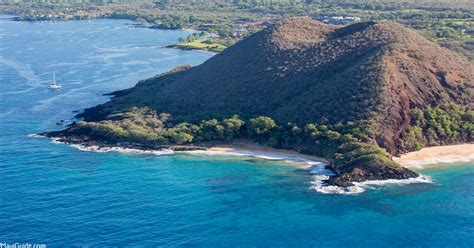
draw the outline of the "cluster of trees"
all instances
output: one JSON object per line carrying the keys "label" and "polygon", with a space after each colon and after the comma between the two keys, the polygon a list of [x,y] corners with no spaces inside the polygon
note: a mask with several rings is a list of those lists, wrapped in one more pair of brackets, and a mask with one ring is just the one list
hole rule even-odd
{"label": "cluster of trees", "polygon": [[333,167],[337,170],[342,173],[351,171],[355,166],[388,166],[393,168],[397,168],[398,166],[391,158],[390,154],[389,154],[382,148],[378,146],[370,145],[366,143],[354,141],[346,142],[339,146],[337,151],[334,157]]}
{"label": "cluster of trees", "polygon": [[361,141],[368,140],[374,133],[374,122],[365,121],[341,123],[334,125],[326,125],[308,124],[302,127],[294,123],[288,123],[284,125],[279,125],[269,116],[260,116],[245,120],[236,115],[220,120],[214,119],[204,120],[195,124],[185,122],[174,125],[169,122],[171,116],[165,113],[159,114],[145,107],[141,108],[135,107],[126,112],[109,115],[107,120],[96,122],[79,122],[77,126],[90,129],[93,136],[100,136],[117,141],[150,142],[156,142],[166,144],[173,143],[174,137],[188,135],[189,139],[176,143],[180,144],[196,142],[221,141],[230,141],[236,138],[247,138],[281,148],[288,148],[294,145],[299,145],[324,140],[338,140]]}
{"label": "cluster of trees", "polygon": [[[330,125],[311,123],[301,126],[294,123],[279,124],[270,117],[266,116],[260,116],[246,120],[236,115],[219,120],[215,119],[203,120],[197,123],[181,123],[173,125],[170,121],[170,114],[158,114],[154,111],[147,108],[139,108],[135,107],[126,112],[110,115],[107,120],[96,122],[81,122],[76,125],[92,139],[104,140],[117,143],[128,142],[149,145],[176,145],[221,143],[230,142],[235,139],[247,139],[276,148],[295,150],[304,153],[324,157],[333,161],[333,167],[340,172],[350,171],[356,166],[388,166],[394,168],[398,166],[391,160],[391,156],[381,147],[374,145],[374,139],[377,125],[375,121],[363,121],[340,123]],[[446,108],[430,107],[424,110],[413,109],[411,128],[402,136],[400,144],[402,151],[418,150],[427,145],[435,145],[469,141],[474,139],[474,111],[466,109],[457,105],[450,105]]]}
{"label": "cluster of trees", "polygon": [[108,120],[97,122],[80,122],[76,126],[87,133],[91,139],[100,139],[118,143],[123,142],[129,142],[150,145],[175,145],[229,142],[233,140],[242,138],[250,140],[277,148],[292,149],[305,153],[319,156],[334,160],[335,168],[342,170],[345,165],[357,163],[361,161],[373,161],[392,163],[389,154],[380,148],[367,143],[375,134],[375,122],[367,121],[340,123],[333,125],[320,125],[312,123],[302,126],[292,123],[287,123],[279,126],[271,117],[261,116],[245,120],[236,115],[220,120],[214,119],[206,120],[193,124],[185,122],[173,125],[168,122],[170,114],[159,114],[147,108],[133,108],[126,112],[109,116]]}
{"label": "cluster of trees", "polygon": [[159,114],[147,108],[137,108],[135,107],[124,113],[115,114],[108,117],[108,120],[97,122],[78,122],[77,127],[87,130],[88,135],[95,139],[102,139],[114,142],[132,142],[148,144],[166,145],[173,144],[180,145],[195,142],[201,142],[231,140],[241,136],[241,131],[245,122],[236,116],[219,121],[215,119],[205,120],[197,124],[181,123],[174,126],[168,123],[170,115],[165,113]]}
{"label": "cluster of trees", "polygon": [[162,29],[181,29],[187,26],[185,20],[179,16],[173,15],[161,15],[159,19],[151,20],[152,23],[157,23],[151,27],[153,28]]}
{"label": "cluster of trees", "polygon": [[412,109],[412,125],[403,136],[401,144],[403,150],[411,151],[412,150],[418,150],[425,146],[448,144],[466,142],[474,139],[474,111],[455,104],[452,104],[445,108],[435,107],[429,107],[424,110],[416,109]]}
{"label": "cluster of trees", "polygon": [[208,32],[204,31],[200,31],[202,32],[196,32],[185,37],[182,37],[178,38],[179,42],[183,43],[187,43],[203,38],[208,36],[209,35]]}

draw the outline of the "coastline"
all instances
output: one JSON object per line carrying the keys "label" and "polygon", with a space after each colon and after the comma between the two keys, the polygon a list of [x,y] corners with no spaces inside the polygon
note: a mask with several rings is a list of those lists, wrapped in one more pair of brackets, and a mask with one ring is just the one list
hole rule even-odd
{"label": "coastline", "polygon": [[364,192],[368,189],[372,189],[378,186],[393,185],[400,185],[426,183],[433,183],[431,178],[420,174],[418,177],[403,179],[369,180],[361,182],[353,182],[353,186],[345,187],[327,184],[327,180],[331,177],[336,175],[332,170],[330,166],[331,162],[326,159],[315,156],[303,154],[296,151],[283,149],[276,149],[263,146],[255,143],[245,142],[235,142],[228,145],[222,145],[212,146],[205,150],[185,151],[186,154],[201,154],[209,156],[238,156],[253,157],[268,160],[276,160],[291,163],[297,167],[308,171],[312,178],[310,184],[310,189],[323,194],[333,194],[356,195]]}
{"label": "coastline", "polygon": [[[259,158],[269,160],[277,160],[289,162],[297,164],[299,168],[310,169],[315,165],[327,167],[331,167],[331,162],[326,159],[312,155],[304,154],[294,150],[282,149],[277,149],[261,145],[257,143],[246,141],[235,141],[229,144],[209,144],[179,145],[143,145],[135,143],[119,143],[115,144],[102,141],[97,141],[78,139],[74,139],[58,136],[51,135],[46,133],[27,135],[35,138],[42,137],[51,138],[53,143],[61,143],[68,144],[80,150],[96,152],[125,152],[129,151],[139,153],[142,151],[146,153],[155,153],[159,155],[174,153],[180,153],[199,154],[213,156],[238,156]],[[474,144],[467,144],[449,145],[429,147],[424,148],[419,151],[410,152],[397,157],[393,155],[392,160],[404,167],[412,169],[420,169],[433,168],[458,163],[474,161]]]}
{"label": "coastline", "polygon": [[394,185],[400,185],[418,183],[432,183],[431,178],[421,175],[412,178],[404,179],[370,180],[359,182],[353,182],[352,186],[345,187],[329,184],[326,181],[336,174],[331,167],[331,162],[326,159],[316,156],[303,154],[296,151],[283,149],[276,149],[245,141],[237,141],[230,144],[211,145],[207,144],[188,146],[143,146],[135,144],[110,144],[93,141],[86,142],[77,140],[69,140],[62,138],[48,136],[44,134],[31,134],[27,137],[34,138],[50,138],[53,144],[66,144],[81,151],[103,153],[113,152],[135,154],[143,154],[159,156],[165,155],[182,154],[212,156],[225,156],[253,158],[271,161],[279,161],[291,164],[299,169],[306,170],[311,177],[310,185],[309,189],[325,194],[343,194],[350,195],[362,193],[375,186]]}
{"label": "coastline", "polygon": [[443,166],[455,163],[474,161],[474,144],[461,144],[457,145],[450,145],[430,147],[424,148],[419,151],[412,152],[404,154],[399,157],[393,157],[393,160],[403,166],[409,168],[419,169],[432,168]]}

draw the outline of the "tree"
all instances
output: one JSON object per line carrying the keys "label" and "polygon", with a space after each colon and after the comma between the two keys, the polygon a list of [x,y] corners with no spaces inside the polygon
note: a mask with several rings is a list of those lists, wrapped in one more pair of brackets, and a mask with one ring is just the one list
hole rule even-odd
{"label": "tree", "polygon": [[330,140],[336,140],[340,138],[341,136],[341,134],[340,133],[336,131],[329,130],[325,132],[324,131],[323,136],[326,138]]}
{"label": "tree", "polygon": [[222,124],[224,128],[225,137],[231,139],[236,137],[240,135],[240,131],[245,122],[238,117],[240,116],[234,115],[233,117],[226,119],[225,118],[222,122]]}
{"label": "tree", "polygon": [[206,140],[210,141],[215,140],[222,140],[224,137],[224,126],[222,126],[216,119],[212,119],[210,120],[202,121],[200,127],[200,134],[203,139]]}
{"label": "tree", "polygon": [[271,130],[277,127],[277,126],[274,120],[269,117],[265,116],[259,116],[259,117],[251,119],[250,118],[249,133],[250,137],[255,136],[259,136],[268,134]]}
{"label": "tree", "polygon": [[307,124],[304,128],[304,130],[305,134],[306,134],[312,138],[315,139],[321,136],[322,133],[320,132],[315,124]]}
{"label": "tree", "polygon": [[177,144],[179,145],[192,142],[194,138],[191,134],[183,132],[169,132],[169,134],[168,134],[173,144]]}
{"label": "tree", "polygon": [[418,109],[412,109],[411,113],[412,117],[412,123],[416,125],[421,127],[422,126],[425,124],[424,121],[424,115],[422,110]]}

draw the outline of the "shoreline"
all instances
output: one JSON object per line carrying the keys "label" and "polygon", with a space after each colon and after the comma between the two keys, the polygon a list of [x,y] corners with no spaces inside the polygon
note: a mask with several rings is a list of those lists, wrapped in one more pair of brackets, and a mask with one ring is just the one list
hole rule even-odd
{"label": "shoreline", "polygon": [[[51,136],[46,133],[27,135],[30,137],[44,137],[51,138],[54,143],[63,143],[71,145],[82,150],[86,150],[98,152],[116,151],[122,149],[126,149],[136,151],[157,152],[165,150],[180,153],[184,152],[189,153],[209,155],[234,156],[242,156],[260,158],[270,160],[277,160],[300,163],[300,168],[312,168],[314,164],[323,165],[330,168],[332,163],[326,159],[312,155],[304,154],[294,150],[282,149],[277,149],[261,145],[253,142],[238,140],[228,144],[211,144],[207,143],[187,145],[145,145],[134,143],[122,143],[112,144],[107,142],[77,139],[72,139],[60,136],[58,137]],[[391,159],[401,166],[410,169],[426,169],[439,167],[457,163],[469,162],[474,161],[474,143],[427,147],[417,151],[407,153],[400,156],[393,156]]]}
{"label": "shoreline", "polygon": [[395,185],[400,185],[418,183],[432,183],[431,178],[421,175],[412,178],[404,179],[370,180],[359,182],[353,182],[353,186],[344,187],[325,183],[329,178],[336,175],[331,167],[331,163],[326,159],[311,155],[304,154],[291,150],[270,148],[254,143],[242,141],[237,141],[230,144],[222,144],[216,145],[206,144],[190,146],[173,146],[147,147],[128,144],[109,144],[98,142],[78,142],[78,140],[64,140],[63,138],[46,136],[42,134],[31,134],[27,137],[34,138],[49,138],[53,144],[65,144],[81,151],[101,153],[115,152],[120,153],[153,155],[157,156],[178,154],[191,155],[244,157],[259,159],[270,161],[278,161],[291,164],[299,169],[306,170],[311,177],[309,189],[324,194],[338,194],[351,195],[363,193],[368,189],[374,188],[374,186]]}
{"label": "shoreline", "polygon": [[[323,158],[312,155],[303,154],[293,150],[281,149],[277,149],[260,145],[255,143],[245,142],[234,142],[233,144],[212,146],[205,151],[212,153],[219,154],[233,154],[245,156],[247,154],[262,154],[262,157],[269,159],[278,160],[278,158],[282,158],[282,160],[288,160],[294,161],[309,162],[311,161],[322,164],[326,166],[330,166],[332,164],[328,160]],[[311,167],[311,165],[308,165],[307,168]]]}
{"label": "shoreline", "polygon": [[404,154],[399,157],[395,157],[391,158],[396,162],[405,167],[409,168],[420,169],[433,168],[442,166],[446,166],[450,164],[474,161],[474,144],[461,144],[457,145],[453,145],[437,146],[424,148],[419,151],[412,152]]}
{"label": "shoreline", "polygon": [[214,55],[220,53],[220,52],[207,49],[191,48],[183,46],[179,46],[179,43],[175,43],[177,44],[165,45],[167,46],[162,46],[162,48],[174,49],[178,49],[184,51],[197,51],[212,54]]}

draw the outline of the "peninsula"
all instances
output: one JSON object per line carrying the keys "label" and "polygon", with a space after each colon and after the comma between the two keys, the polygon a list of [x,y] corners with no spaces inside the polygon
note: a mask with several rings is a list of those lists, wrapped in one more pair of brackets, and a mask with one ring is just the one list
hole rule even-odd
{"label": "peninsula", "polygon": [[196,67],[184,66],[140,82],[133,88],[111,93],[113,97],[109,102],[87,109],[79,115],[84,120],[70,125],[66,130],[42,133],[46,136],[59,138],[63,142],[140,148],[203,149],[214,145],[229,144],[236,140],[248,140],[276,148],[288,149],[328,159],[335,174],[325,183],[345,187],[365,180],[404,179],[417,177],[418,173],[397,164],[391,157],[431,146],[474,142],[474,81],[474,65],[466,59],[432,42],[399,24],[388,22],[362,22],[343,27],[326,24],[307,18],[289,18],[244,39]]}

